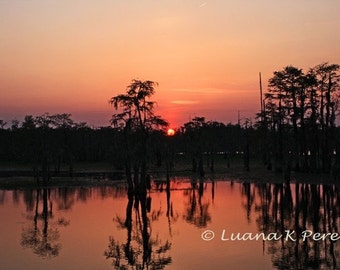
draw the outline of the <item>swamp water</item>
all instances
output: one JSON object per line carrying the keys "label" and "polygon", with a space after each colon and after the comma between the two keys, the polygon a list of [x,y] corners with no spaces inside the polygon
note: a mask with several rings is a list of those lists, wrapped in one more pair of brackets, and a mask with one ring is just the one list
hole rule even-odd
{"label": "swamp water", "polygon": [[175,269],[331,269],[340,267],[339,241],[337,237],[340,211],[340,196],[339,187],[330,185],[249,183],[225,181],[210,181],[203,182],[187,179],[172,179],[169,191],[163,183],[153,184],[152,191],[143,198],[132,197],[128,199],[124,186],[106,187],[75,187],[43,189],[0,190],[0,231],[1,235],[0,250],[0,269]]}

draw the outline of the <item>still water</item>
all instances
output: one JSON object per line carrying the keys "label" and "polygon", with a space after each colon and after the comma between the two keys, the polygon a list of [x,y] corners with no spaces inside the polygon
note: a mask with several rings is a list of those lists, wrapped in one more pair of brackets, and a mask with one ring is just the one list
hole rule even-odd
{"label": "still water", "polygon": [[165,183],[158,182],[145,197],[127,197],[123,184],[112,187],[90,187],[11,190],[0,190],[0,230],[1,234],[0,251],[0,269],[332,269],[340,266],[338,231],[340,210],[340,193],[337,186],[331,186],[304,184],[268,184],[244,183],[228,181],[202,181],[190,179],[173,179],[168,190]]}

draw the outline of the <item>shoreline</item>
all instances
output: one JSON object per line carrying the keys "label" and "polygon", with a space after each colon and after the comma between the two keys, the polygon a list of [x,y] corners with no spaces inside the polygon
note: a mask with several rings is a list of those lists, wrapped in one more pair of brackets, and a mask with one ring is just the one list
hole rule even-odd
{"label": "shoreline", "polygon": [[[205,182],[218,181],[225,181],[260,184],[262,183],[279,184],[288,183],[293,184],[297,183],[301,184],[340,185],[340,182],[333,178],[331,174],[292,172],[290,181],[286,181],[283,174],[267,170],[263,168],[256,166],[247,171],[237,165],[236,167],[228,169],[222,168],[217,168],[216,172],[207,172],[203,177],[189,170],[179,170],[173,171],[170,175],[170,180],[175,181],[201,181]],[[32,171],[22,170],[6,170],[0,172],[0,189],[52,188],[73,187],[89,187],[104,186],[125,185],[126,181],[125,174],[121,171],[95,170],[85,170],[73,172],[71,177],[67,171],[62,171],[57,174],[51,173],[51,177],[47,185],[43,185],[40,176],[40,186],[35,179]],[[150,170],[151,179],[155,182],[166,182],[166,172],[162,170]]]}

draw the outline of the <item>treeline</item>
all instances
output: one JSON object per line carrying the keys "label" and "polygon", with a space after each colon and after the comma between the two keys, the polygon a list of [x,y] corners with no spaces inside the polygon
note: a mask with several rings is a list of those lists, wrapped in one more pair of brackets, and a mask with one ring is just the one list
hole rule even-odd
{"label": "treeline", "polygon": [[0,129],[1,142],[0,160],[4,162],[8,161],[22,163],[41,163],[45,158],[48,163],[52,163],[56,164],[56,170],[59,170],[61,163],[67,163],[71,164],[75,161],[101,161],[113,156],[112,152],[112,143],[115,139],[111,131],[109,132],[107,128],[94,129],[90,127],[85,123],[77,123],[73,121],[70,114],[57,114],[51,115],[47,113],[34,117],[28,114],[21,123],[17,120],[13,121],[11,127],[6,129],[4,128]]}
{"label": "treeline", "polygon": [[[82,162],[106,162],[112,164],[112,170],[124,170],[124,156],[126,152],[126,135],[122,129],[109,126],[97,128],[93,128],[85,123],[78,123],[73,120],[70,114],[57,114],[51,115],[47,113],[35,117],[27,115],[22,122],[16,120],[14,125],[8,128],[0,128],[0,163],[34,164],[38,167],[45,163],[50,171],[59,172],[62,167],[67,167],[71,172],[75,163]],[[203,117],[195,117],[177,130],[174,136],[167,136],[165,130],[153,130],[148,136],[147,147],[147,157],[149,166],[164,167],[168,164],[170,169],[183,160],[190,163],[189,169],[202,175],[206,172],[214,172],[216,168],[215,158],[223,159],[225,166],[229,166],[237,157],[244,162],[244,167],[247,171],[251,166],[251,161],[255,159],[263,161],[270,170],[269,161],[275,158],[275,153],[268,149],[275,148],[276,135],[273,130],[264,130],[261,121],[253,123],[246,119],[243,124],[226,124],[214,121],[208,121]],[[284,138],[285,146],[288,153],[294,145],[294,138],[293,133],[287,132]],[[139,141],[139,134],[130,135],[130,146]],[[340,132],[339,127],[334,127],[334,137],[339,138]],[[331,158],[334,164],[337,155],[332,153]],[[335,146],[340,140],[336,139],[330,143]],[[321,130],[316,135],[321,136]]]}
{"label": "treeline", "polygon": [[[140,141],[140,134],[136,133],[129,134],[129,149],[126,148],[126,139],[127,135],[123,128],[109,127],[92,128],[85,123],[78,123],[73,120],[70,114],[45,114],[38,116],[27,115],[23,121],[14,120],[9,128],[0,127],[0,163],[10,162],[20,164],[27,164],[39,167],[44,166],[44,169],[55,172],[59,172],[61,168],[66,166],[71,172],[75,163],[80,162],[106,162],[112,164],[112,169],[119,170],[124,168],[127,151],[129,150],[132,159],[138,159],[138,145]],[[173,167],[179,154],[192,164],[192,170],[197,171],[204,161],[210,160],[209,170],[214,171],[214,159],[217,154],[223,152],[227,158],[243,151],[245,129],[237,125],[230,124],[226,125],[220,122],[206,121],[204,117],[197,117],[176,131],[175,135],[171,137],[166,135],[165,129],[152,130],[148,134],[146,157],[148,166],[165,167],[167,163]]]}
{"label": "treeline", "polygon": [[268,91],[264,96],[262,110],[258,115],[258,119],[257,128],[262,131],[264,160],[269,166],[274,165],[275,170],[316,171],[330,172],[334,168],[340,168],[340,162],[339,157],[340,151],[339,132],[336,126],[336,118],[339,113],[339,104],[340,90],[339,83],[340,79],[339,70],[339,65],[326,63],[321,64],[311,68],[306,72],[294,66],[288,66],[279,71],[274,72],[268,83]]}

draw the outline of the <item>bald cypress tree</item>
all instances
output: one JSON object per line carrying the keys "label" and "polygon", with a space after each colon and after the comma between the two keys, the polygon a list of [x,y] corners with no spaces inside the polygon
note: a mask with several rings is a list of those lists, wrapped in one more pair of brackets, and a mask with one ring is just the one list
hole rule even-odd
{"label": "bald cypress tree", "polygon": [[[133,80],[131,84],[127,88],[125,94],[121,94],[113,97],[109,101],[118,113],[113,114],[111,121],[112,125],[121,130],[124,135],[124,144],[125,142],[123,153],[125,164],[125,168],[129,192],[134,192],[138,190],[143,192],[146,190],[147,170],[147,165],[148,148],[147,148],[149,133],[154,128],[167,126],[168,124],[164,119],[154,114],[155,101],[150,100],[154,94],[157,83],[152,81],[147,81]],[[132,176],[132,170],[133,172],[133,179]]]}

